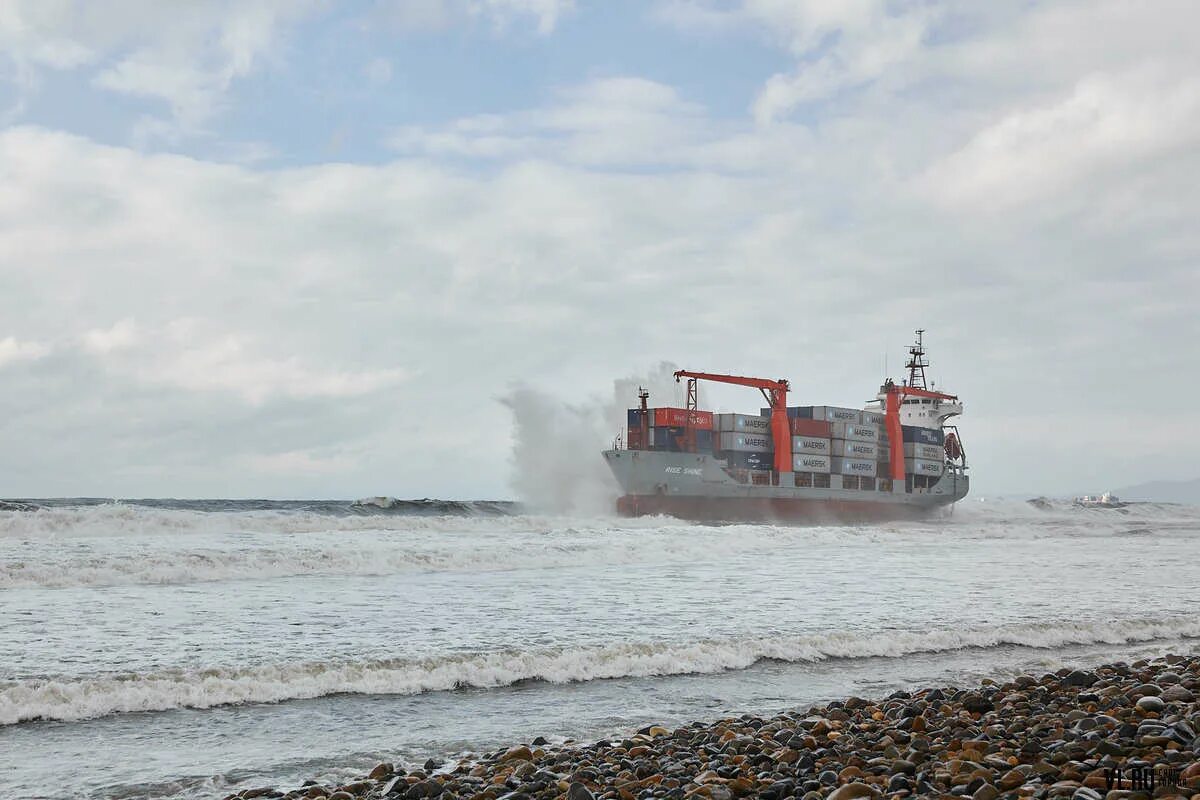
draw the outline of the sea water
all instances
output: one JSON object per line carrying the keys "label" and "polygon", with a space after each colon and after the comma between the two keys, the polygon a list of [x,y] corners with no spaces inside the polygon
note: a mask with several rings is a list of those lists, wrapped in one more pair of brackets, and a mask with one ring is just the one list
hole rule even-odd
{"label": "sea water", "polygon": [[208,798],[256,785],[293,788],[306,779],[352,778],[382,761],[422,764],[534,738],[592,740],[656,722],[667,725],[743,712],[768,713],[853,694],[878,697],[899,688],[940,685],[1172,652],[1193,652],[1200,644],[1200,508],[1139,503],[1117,510],[1012,501],[961,503],[952,513],[924,521],[860,526],[695,525],[667,518],[581,518],[527,514],[508,504],[400,504],[387,510],[333,502],[58,502],[0,513],[0,797]]}

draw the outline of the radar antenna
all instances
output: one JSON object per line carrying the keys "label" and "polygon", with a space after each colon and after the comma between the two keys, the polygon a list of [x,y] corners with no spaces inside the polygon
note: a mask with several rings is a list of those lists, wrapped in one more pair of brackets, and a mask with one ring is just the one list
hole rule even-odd
{"label": "radar antenna", "polygon": [[925,368],[929,366],[923,347],[923,337],[924,329],[917,329],[916,334],[916,343],[909,348],[909,359],[905,366],[909,371],[907,386],[921,389],[927,389]]}

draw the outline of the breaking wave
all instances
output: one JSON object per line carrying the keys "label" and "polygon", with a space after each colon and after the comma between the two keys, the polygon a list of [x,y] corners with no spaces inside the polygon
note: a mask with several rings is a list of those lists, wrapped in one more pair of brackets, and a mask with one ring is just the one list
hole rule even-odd
{"label": "breaking wave", "polygon": [[114,714],[254,703],[271,703],[349,693],[407,695],[464,688],[496,688],[531,681],[561,684],[604,679],[713,673],[747,668],[761,661],[814,662],[837,658],[890,657],[1009,645],[1043,649],[1086,644],[1120,644],[1200,637],[1200,621],[1190,616],[1085,622],[1073,621],[991,626],[962,630],[842,632],[802,636],[790,635],[677,643],[637,643],[451,655],[426,659],[271,664],[238,669],[166,670],[143,674],[119,674],[75,680],[39,679],[0,683],[0,726],[35,720],[77,720]]}
{"label": "breaking wave", "polygon": [[221,547],[206,538],[191,547],[122,548],[116,551],[63,549],[54,540],[37,548],[22,548],[22,557],[0,560],[0,589],[95,587],[135,585],[171,585],[230,580],[266,579],[313,575],[385,575],[409,572],[485,572],[659,563],[731,557],[752,551],[856,536],[865,542],[878,534],[850,529],[798,529],[763,526],[694,527],[663,519],[571,521],[510,518],[506,527],[481,530],[462,526],[461,521],[422,520],[423,525],[403,531],[373,531],[371,536],[344,537],[337,530],[320,537],[275,537]]}

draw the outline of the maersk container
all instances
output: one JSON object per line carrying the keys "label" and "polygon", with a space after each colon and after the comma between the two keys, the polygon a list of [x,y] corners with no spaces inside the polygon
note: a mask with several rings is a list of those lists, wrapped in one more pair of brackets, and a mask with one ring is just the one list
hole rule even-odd
{"label": "maersk container", "polygon": [[832,471],[836,474],[855,475],[873,477],[877,474],[877,462],[872,459],[867,459],[832,457]]}
{"label": "maersk container", "polygon": [[873,442],[851,440],[833,439],[831,452],[833,456],[873,460],[877,458],[878,446]]}
{"label": "maersk container", "polygon": [[944,470],[944,463],[940,460],[933,460],[913,458],[905,458],[905,464],[906,472],[909,474],[931,476],[941,476]]}
{"label": "maersk container", "polygon": [[906,442],[904,445],[904,453],[906,458],[913,458],[940,461],[944,456],[944,452],[943,447],[938,445],[924,444],[912,442]]}
{"label": "maersk container", "polygon": [[793,455],[793,472],[806,472],[822,474],[830,474],[832,459],[827,455],[823,455],[804,453],[798,453]]}
{"label": "maersk container", "polygon": [[861,422],[864,424],[875,425],[880,426],[884,424],[885,420],[884,414],[878,412],[864,411],[861,414]]}
{"label": "maersk container", "polygon": [[875,426],[852,423],[834,422],[832,426],[832,439],[838,439],[875,442],[879,439],[879,429]]}
{"label": "maersk container", "polygon": [[862,412],[856,409],[850,408],[826,406],[813,406],[811,419],[825,421],[857,424],[862,422]]}
{"label": "maersk container", "polygon": [[718,449],[722,451],[770,452],[774,449],[772,437],[758,434],[748,434],[729,432],[720,432]]}
{"label": "maersk container", "polygon": [[912,426],[902,426],[903,440],[906,442],[940,445],[944,445],[944,432],[940,429],[935,429]]}
{"label": "maersk container", "polygon": [[774,468],[774,458],[773,453],[737,451],[731,451],[723,454],[729,466],[733,468],[752,470],[770,470]]}
{"label": "maersk container", "polygon": [[769,417],[756,416],[730,413],[714,414],[714,429],[720,432],[726,432],[749,433],[765,435],[770,435],[771,425]]}
{"label": "maersk container", "polygon": [[831,440],[827,438],[823,438],[800,436],[792,436],[792,453],[797,454],[831,455]]}
{"label": "maersk container", "polygon": [[831,438],[832,434],[832,427],[830,423],[823,421],[799,418],[793,418],[789,420],[792,435],[820,438]]}

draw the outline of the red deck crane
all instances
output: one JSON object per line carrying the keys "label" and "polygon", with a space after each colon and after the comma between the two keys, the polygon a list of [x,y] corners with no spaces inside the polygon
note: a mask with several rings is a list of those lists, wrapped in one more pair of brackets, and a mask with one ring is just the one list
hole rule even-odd
{"label": "red deck crane", "polygon": [[786,407],[787,403],[786,397],[790,386],[788,381],[784,379],[773,380],[767,379],[680,370],[674,373],[677,383],[682,376],[694,380],[702,380],[759,388],[771,409],[771,428],[774,447],[774,465],[776,476],[792,471],[791,432],[787,417]]}

